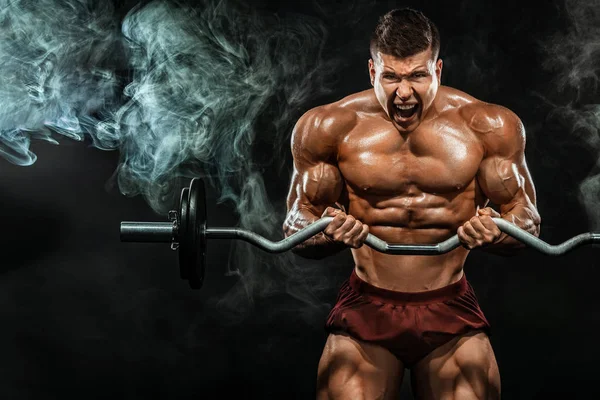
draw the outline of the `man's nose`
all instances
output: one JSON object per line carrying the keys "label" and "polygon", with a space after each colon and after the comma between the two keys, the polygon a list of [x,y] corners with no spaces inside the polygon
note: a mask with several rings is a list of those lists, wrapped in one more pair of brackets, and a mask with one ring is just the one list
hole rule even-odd
{"label": "man's nose", "polygon": [[396,90],[396,94],[402,101],[406,101],[411,98],[413,91],[411,85],[406,81],[404,80],[399,83],[397,88]]}

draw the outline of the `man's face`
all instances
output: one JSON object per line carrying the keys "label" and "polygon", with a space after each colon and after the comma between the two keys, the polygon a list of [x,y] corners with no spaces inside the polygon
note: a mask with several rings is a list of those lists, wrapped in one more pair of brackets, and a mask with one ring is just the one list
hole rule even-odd
{"label": "man's face", "polygon": [[369,59],[369,68],[371,80],[377,98],[382,107],[393,123],[400,132],[410,132],[415,130],[425,117],[433,102],[440,84],[442,65],[442,60],[434,61],[432,56],[431,49],[405,58],[398,58],[394,56],[378,52],[374,59]]}

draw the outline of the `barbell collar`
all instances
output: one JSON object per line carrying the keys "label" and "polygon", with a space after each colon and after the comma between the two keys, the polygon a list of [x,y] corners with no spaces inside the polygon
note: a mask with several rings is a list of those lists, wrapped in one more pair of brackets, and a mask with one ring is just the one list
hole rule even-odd
{"label": "barbell collar", "polygon": [[120,229],[120,238],[122,242],[142,242],[165,243],[170,243],[174,241],[175,227],[175,222],[121,222]]}

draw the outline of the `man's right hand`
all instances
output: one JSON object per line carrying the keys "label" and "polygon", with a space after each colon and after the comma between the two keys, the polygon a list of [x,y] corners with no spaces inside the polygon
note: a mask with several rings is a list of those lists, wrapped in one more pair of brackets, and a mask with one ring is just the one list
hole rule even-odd
{"label": "man's right hand", "polygon": [[369,232],[368,226],[359,221],[351,215],[347,215],[344,211],[331,207],[327,207],[321,217],[334,217],[334,218],[323,232],[327,238],[336,243],[342,243],[353,248],[360,248],[366,239]]}

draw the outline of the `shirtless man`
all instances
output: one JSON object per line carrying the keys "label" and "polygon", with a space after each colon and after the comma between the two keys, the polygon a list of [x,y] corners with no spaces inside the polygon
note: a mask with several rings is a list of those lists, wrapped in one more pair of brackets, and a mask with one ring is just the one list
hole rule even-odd
{"label": "shirtless man", "polygon": [[[470,250],[476,248],[507,255],[524,245],[499,231],[491,217],[500,217],[537,236],[541,220],[535,206],[535,190],[524,158],[525,134],[520,118],[506,108],[482,102],[460,91],[440,85],[442,60],[438,59],[439,37],[436,27],[422,13],[409,9],[393,10],[381,18],[371,41],[370,77],[373,88],[306,112],[295,126],[292,139],[294,170],[288,198],[288,214],[283,228],[289,236],[324,216],[335,216],[327,229],[293,250],[303,257],[322,258],[351,246],[355,266],[350,278],[343,285],[325,326],[329,334],[318,368],[317,399],[389,399],[397,397],[405,368],[411,368],[413,393],[420,399],[499,399],[501,378],[488,336],[490,327],[464,274],[463,265]],[[446,254],[435,256],[387,255],[362,245],[369,232],[389,243],[434,244],[458,233],[462,246]]]}

